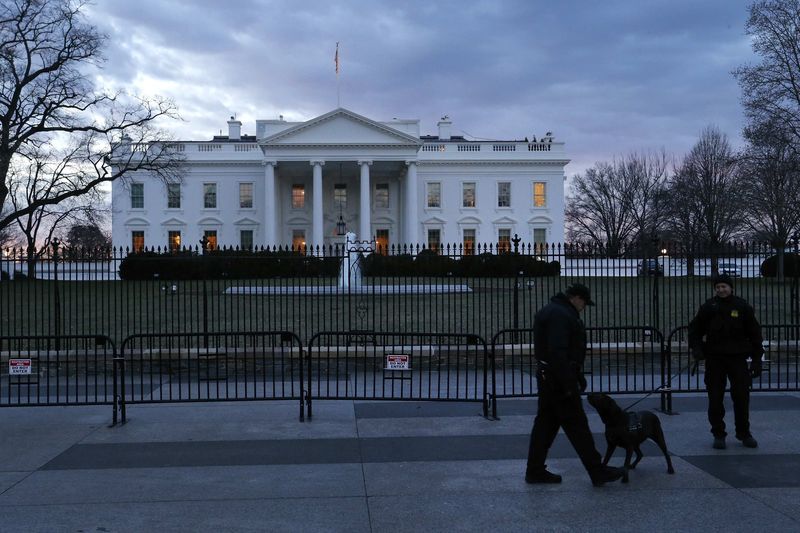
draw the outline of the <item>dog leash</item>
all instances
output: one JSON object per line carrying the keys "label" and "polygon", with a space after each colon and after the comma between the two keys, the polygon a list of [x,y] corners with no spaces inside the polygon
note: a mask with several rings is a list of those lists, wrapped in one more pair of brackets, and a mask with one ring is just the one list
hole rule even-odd
{"label": "dog leash", "polygon": [[[665,386],[663,385],[649,392],[644,396],[638,400],[624,408],[623,407],[623,412],[628,410],[649,397],[653,394],[659,392],[663,392]],[[670,382],[680,375],[684,371],[685,367],[681,367],[675,374],[671,376],[669,380]],[[694,368],[692,371],[692,376],[696,370],[697,366],[697,361],[695,361]]]}

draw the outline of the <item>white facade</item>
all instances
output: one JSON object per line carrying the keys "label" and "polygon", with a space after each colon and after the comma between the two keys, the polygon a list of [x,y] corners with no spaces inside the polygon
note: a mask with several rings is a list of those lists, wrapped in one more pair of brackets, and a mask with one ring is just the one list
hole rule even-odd
{"label": "white facade", "polygon": [[203,236],[216,239],[217,246],[327,245],[344,241],[337,231],[339,217],[361,239],[370,238],[388,246],[445,244],[497,244],[518,233],[523,243],[564,241],[564,168],[567,163],[563,142],[555,142],[549,137],[539,141],[470,141],[449,134],[451,123],[446,117],[439,122],[438,136],[419,136],[419,120],[374,121],[341,108],[306,122],[292,123],[281,120],[257,120],[255,136],[241,136],[241,122],[229,120],[229,135],[208,141],[179,142],[178,147],[187,160],[184,181],[170,186],[141,172],[124,182],[112,182],[112,235],[114,247],[166,247],[178,237],[182,246],[198,246]]}

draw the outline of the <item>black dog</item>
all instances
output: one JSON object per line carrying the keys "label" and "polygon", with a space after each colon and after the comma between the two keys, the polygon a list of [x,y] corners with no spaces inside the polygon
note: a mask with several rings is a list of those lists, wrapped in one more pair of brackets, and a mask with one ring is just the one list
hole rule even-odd
{"label": "black dog", "polygon": [[[674,469],[668,452],[659,418],[653,413],[648,411],[630,412],[623,411],[613,399],[606,394],[598,393],[591,393],[587,395],[588,401],[597,411],[606,427],[605,434],[608,447],[603,461],[604,465],[608,463],[610,458],[617,446],[625,448],[626,454],[624,467],[625,471],[622,481],[628,483],[628,470],[636,467],[643,455],[640,449],[640,444],[649,438],[657,444],[666,458],[669,474],[674,474]],[[636,452],[636,459],[631,463],[632,452]]]}

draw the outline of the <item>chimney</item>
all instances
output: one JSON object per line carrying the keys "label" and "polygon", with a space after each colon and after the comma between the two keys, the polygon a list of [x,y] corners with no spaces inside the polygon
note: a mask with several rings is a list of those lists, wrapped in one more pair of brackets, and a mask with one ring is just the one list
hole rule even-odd
{"label": "chimney", "polygon": [[231,118],[228,122],[229,132],[228,136],[229,140],[241,140],[241,126],[242,125],[241,121],[236,120],[234,116],[231,116]]}
{"label": "chimney", "polygon": [[450,140],[451,136],[451,127],[452,123],[450,120],[448,115],[444,115],[438,123],[438,136],[440,140]]}

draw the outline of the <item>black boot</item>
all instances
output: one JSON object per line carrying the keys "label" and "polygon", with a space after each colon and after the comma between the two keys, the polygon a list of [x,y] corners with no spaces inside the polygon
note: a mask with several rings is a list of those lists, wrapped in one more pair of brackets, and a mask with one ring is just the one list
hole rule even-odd
{"label": "black boot", "polygon": [[616,481],[620,479],[624,476],[625,472],[624,468],[620,468],[607,466],[603,465],[590,474],[593,485],[598,487],[603,485],[604,483]]}
{"label": "black boot", "polygon": [[545,468],[532,472],[527,472],[525,476],[526,483],[533,484],[557,484],[562,482],[562,476],[550,472]]}

